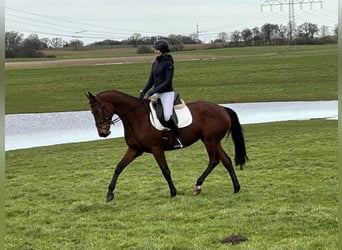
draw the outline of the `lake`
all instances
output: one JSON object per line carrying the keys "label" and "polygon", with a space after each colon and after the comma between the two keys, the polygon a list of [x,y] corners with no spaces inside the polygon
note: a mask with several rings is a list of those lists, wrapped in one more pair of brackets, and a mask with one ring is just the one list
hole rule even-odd
{"label": "lake", "polygon": [[[92,115],[90,111],[81,111],[79,112],[67,112],[45,113],[23,114],[15,114],[5,115],[5,151],[11,150],[76,142],[80,142],[96,140],[106,140],[112,138],[123,136],[123,129],[121,121],[111,127],[112,134],[107,138],[99,138]],[[293,120],[303,120],[320,118],[331,119],[338,119],[338,101],[331,101],[268,102],[222,104],[222,106],[228,106],[237,112],[240,120],[241,124],[249,124]]]}

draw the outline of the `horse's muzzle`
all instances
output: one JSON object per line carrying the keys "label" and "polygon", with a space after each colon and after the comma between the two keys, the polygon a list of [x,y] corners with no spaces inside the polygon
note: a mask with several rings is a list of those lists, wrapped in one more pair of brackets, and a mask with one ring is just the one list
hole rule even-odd
{"label": "horse's muzzle", "polygon": [[111,133],[111,131],[106,132],[108,133],[102,133],[104,132],[99,133],[99,136],[104,138],[108,137]]}

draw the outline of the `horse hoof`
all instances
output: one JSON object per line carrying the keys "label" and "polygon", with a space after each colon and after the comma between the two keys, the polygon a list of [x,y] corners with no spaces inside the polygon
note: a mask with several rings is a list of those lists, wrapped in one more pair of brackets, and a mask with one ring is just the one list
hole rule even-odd
{"label": "horse hoof", "polygon": [[173,192],[171,192],[170,195],[170,197],[175,197],[177,195],[177,191]]}
{"label": "horse hoof", "polygon": [[193,190],[193,195],[196,196],[200,194],[201,192],[201,186],[195,186]]}
{"label": "horse hoof", "polygon": [[114,198],[114,194],[113,193],[109,193],[108,195],[107,193],[107,202],[109,202],[113,200]]}
{"label": "horse hoof", "polygon": [[238,193],[240,190],[240,186],[239,186],[235,188],[234,189],[234,193]]}

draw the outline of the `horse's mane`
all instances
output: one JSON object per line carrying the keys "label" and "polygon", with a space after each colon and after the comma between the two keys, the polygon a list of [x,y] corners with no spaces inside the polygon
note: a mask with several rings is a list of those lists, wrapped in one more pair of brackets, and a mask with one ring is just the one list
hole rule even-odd
{"label": "horse's mane", "polygon": [[103,95],[113,93],[118,94],[124,96],[128,98],[132,98],[136,100],[138,99],[138,98],[123,92],[116,90],[105,90],[100,92],[96,95]]}
{"label": "horse's mane", "polygon": [[145,108],[147,113],[149,109],[149,105],[146,105],[147,100],[142,101],[137,97],[135,97],[126,93],[116,90],[105,90],[98,93],[97,95],[101,100],[101,96],[106,96],[103,98],[108,98],[112,97],[111,94],[114,94],[120,96],[125,99],[129,100],[129,102],[133,104],[133,102],[135,106],[141,106]]}
{"label": "horse's mane", "polygon": [[119,94],[128,96],[132,97],[134,97],[126,93],[116,90],[104,90],[100,92],[99,91],[98,95],[104,94],[112,92],[117,93]]}

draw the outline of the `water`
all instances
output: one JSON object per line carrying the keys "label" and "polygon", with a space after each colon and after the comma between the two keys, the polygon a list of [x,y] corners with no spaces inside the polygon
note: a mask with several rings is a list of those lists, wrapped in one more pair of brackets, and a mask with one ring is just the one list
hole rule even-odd
{"label": "water", "polygon": [[[5,116],[5,151],[11,150],[75,142],[80,142],[96,140],[104,140],[103,138],[99,138],[97,132],[92,115],[90,111],[83,111],[79,112],[40,113],[34,114],[14,114]],[[334,119],[338,119],[338,101],[315,101],[313,102],[277,102],[224,104],[223,106],[228,106],[236,111],[242,124],[248,124],[269,122],[293,120],[301,120],[319,118]],[[124,133],[122,123],[118,121],[111,129],[111,134],[107,139],[118,137],[122,137]]]}

